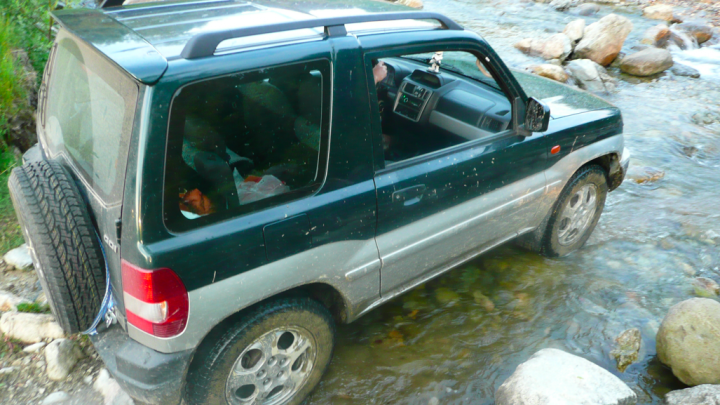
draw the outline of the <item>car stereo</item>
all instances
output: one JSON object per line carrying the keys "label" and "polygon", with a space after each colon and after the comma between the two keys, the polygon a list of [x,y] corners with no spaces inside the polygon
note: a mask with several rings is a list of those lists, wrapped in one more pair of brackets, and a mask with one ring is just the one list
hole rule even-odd
{"label": "car stereo", "polygon": [[432,90],[420,85],[411,82],[406,79],[402,83],[396,98],[393,110],[395,113],[413,121],[418,122],[429,99],[432,94]]}

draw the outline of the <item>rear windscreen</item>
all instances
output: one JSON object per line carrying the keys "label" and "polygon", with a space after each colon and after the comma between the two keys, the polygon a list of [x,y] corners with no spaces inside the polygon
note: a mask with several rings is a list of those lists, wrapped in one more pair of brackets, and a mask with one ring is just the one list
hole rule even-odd
{"label": "rear windscreen", "polygon": [[138,85],[95,51],[83,43],[77,42],[65,32],[58,34],[57,45],[47,83],[48,92],[44,112],[44,144],[51,158],[63,155],[95,193],[106,203],[120,202],[123,187],[129,142],[138,94]]}

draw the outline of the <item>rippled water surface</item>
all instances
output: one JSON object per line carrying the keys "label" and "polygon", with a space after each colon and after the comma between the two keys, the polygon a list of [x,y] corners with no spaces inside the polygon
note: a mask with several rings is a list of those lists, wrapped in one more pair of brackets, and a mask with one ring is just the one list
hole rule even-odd
{"label": "rippled water surface", "polygon": [[[660,404],[666,391],[683,387],[655,358],[655,334],[669,306],[694,296],[691,281],[696,275],[719,279],[720,208],[720,123],[698,126],[691,120],[693,114],[720,110],[720,50],[714,47],[675,53],[675,59],[691,63],[703,73],[701,80],[665,75],[649,80],[624,78],[610,68],[610,73],[620,79],[617,94],[603,96],[621,108],[625,124],[626,144],[633,154],[632,166],[651,166],[665,171],[665,177],[654,183],[638,184],[628,181],[609,196],[603,217],[586,247],[565,259],[547,259],[511,246],[501,247],[377,309],[350,325],[340,326],[335,357],[323,381],[307,403],[314,404],[492,404],[494,390],[532,353],[546,347],[560,348],[590,360],[619,376],[638,394],[639,404]],[[485,37],[511,67],[522,68],[539,61],[517,52],[511,45],[523,37],[546,36],[559,31],[575,17],[534,3],[499,1],[426,0],[425,10],[442,12]],[[639,361],[620,374],[609,354],[615,337],[623,330],[637,326],[644,336]],[[635,27],[625,45],[625,52],[638,43],[643,31],[658,22],[641,19],[636,8],[615,9],[632,20]],[[613,10],[604,6],[599,17]]]}

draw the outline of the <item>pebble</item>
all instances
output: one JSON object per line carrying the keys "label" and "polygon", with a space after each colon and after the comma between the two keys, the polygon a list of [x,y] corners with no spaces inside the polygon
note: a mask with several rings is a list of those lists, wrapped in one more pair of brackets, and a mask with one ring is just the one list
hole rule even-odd
{"label": "pebble", "polygon": [[83,357],[82,353],[73,341],[65,339],[57,339],[49,344],[45,350],[45,356],[47,364],[46,372],[49,378],[54,381],[62,381],[66,379],[79,358]]}
{"label": "pebble", "polygon": [[0,370],[0,375],[3,375],[12,373],[15,369],[14,367],[6,367],[1,369]]}
{"label": "pebble", "polygon": [[66,402],[71,399],[70,398],[68,394],[62,391],[56,391],[58,392],[54,392],[46,397],[41,403],[41,405],[57,404]]}
{"label": "pebble", "polygon": [[698,277],[692,282],[696,295],[701,297],[708,298],[712,298],[720,295],[720,285],[713,280],[705,277]]}
{"label": "pebble", "polygon": [[11,250],[4,255],[3,259],[8,266],[21,270],[32,266],[32,260],[27,246],[28,245],[24,244],[19,247]]}

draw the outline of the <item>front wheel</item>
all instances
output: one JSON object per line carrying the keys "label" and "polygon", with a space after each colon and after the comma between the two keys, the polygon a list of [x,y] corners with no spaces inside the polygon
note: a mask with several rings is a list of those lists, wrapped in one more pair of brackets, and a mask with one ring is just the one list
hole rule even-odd
{"label": "front wheel", "polygon": [[196,361],[188,375],[187,402],[191,404],[275,405],[300,404],[319,382],[330,361],[334,345],[334,323],[327,309],[314,300],[302,298],[288,298],[274,301],[260,306],[244,316],[240,322],[230,327],[218,337],[214,343],[200,350]]}
{"label": "front wheel", "polygon": [[551,214],[543,241],[543,254],[552,257],[564,256],[580,248],[585,244],[595,227],[602,213],[608,191],[607,180],[605,172],[599,165],[589,165],[582,168],[575,173],[561,193]]}

